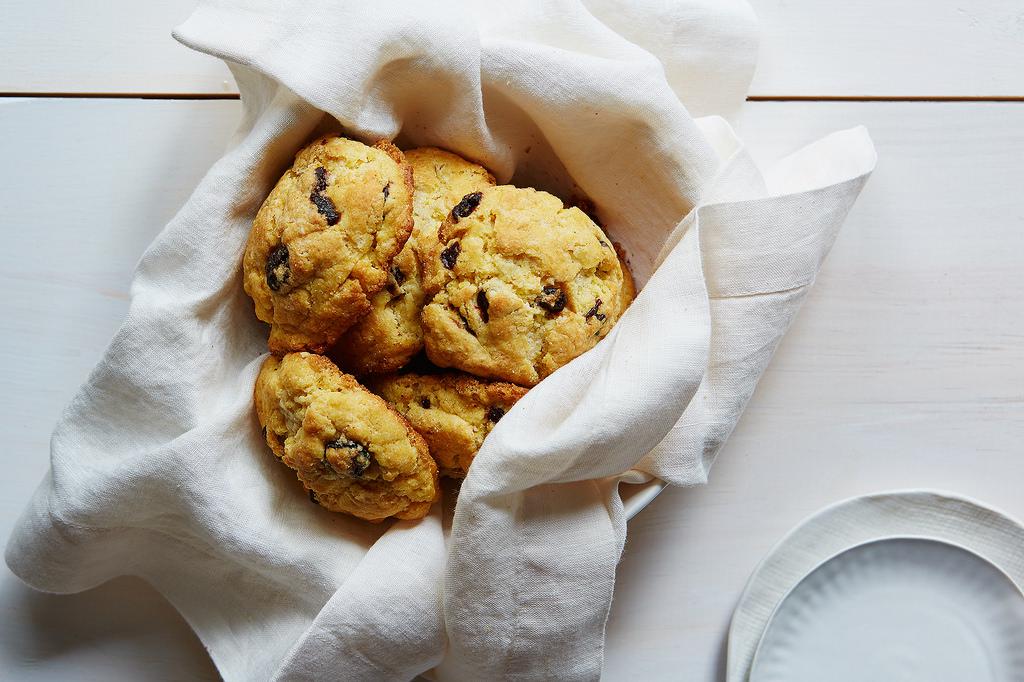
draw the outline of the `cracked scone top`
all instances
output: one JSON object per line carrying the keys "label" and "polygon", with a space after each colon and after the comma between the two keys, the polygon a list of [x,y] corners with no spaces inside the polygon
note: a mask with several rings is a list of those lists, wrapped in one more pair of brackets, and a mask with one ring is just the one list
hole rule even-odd
{"label": "cracked scone top", "polygon": [[454,367],[474,374],[531,386],[596,344],[614,325],[624,304],[622,268],[610,239],[579,208],[565,208],[558,198],[534,189],[499,186],[468,194],[452,210],[438,231],[439,242],[420,254],[428,302],[422,315],[426,353],[432,362],[443,367]]}
{"label": "cracked scone top", "polygon": [[437,468],[422,437],[414,430],[406,419],[383,400],[359,385],[353,377],[343,373],[325,357],[303,352],[267,358],[259,372],[254,391],[255,408],[269,447],[280,460],[294,470],[314,501],[328,510],[347,513],[367,520],[378,521],[386,518],[415,519],[424,517],[440,494]]}
{"label": "cracked scone top", "polygon": [[331,356],[346,370],[358,375],[393,372],[403,366],[423,348],[423,339],[420,317],[425,297],[417,254],[421,247],[437,241],[437,229],[453,206],[467,194],[494,184],[494,179],[486,169],[455,154],[436,148],[419,148],[405,152],[405,158],[412,168],[414,185],[413,204],[414,225],[412,234],[405,246],[393,261],[387,286],[371,298],[372,310],[343,335],[331,352]]}
{"label": "cracked scone top", "polygon": [[407,417],[413,426],[426,440],[431,454],[446,477],[463,478],[485,438],[494,426],[522,396],[526,395],[527,389],[507,382],[487,381],[458,372],[448,372],[443,374],[429,375],[407,374],[382,376],[371,380],[369,387]]}
{"label": "cracked scone top", "polygon": [[276,354],[298,350],[323,351],[371,309],[370,298],[386,286],[392,262],[407,241],[412,229],[412,174],[400,150],[384,140],[371,147],[342,137],[323,137],[299,152],[292,167],[284,174],[261,207],[253,223],[243,261],[244,290],[253,298],[258,318],[271,324],[269,347]]}

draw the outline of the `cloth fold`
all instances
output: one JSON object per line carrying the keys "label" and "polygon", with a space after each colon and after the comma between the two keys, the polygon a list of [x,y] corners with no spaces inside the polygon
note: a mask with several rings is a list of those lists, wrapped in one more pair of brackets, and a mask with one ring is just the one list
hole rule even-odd
{"label": "cloth fold", "polygon": [[[615,477],[636,469],[680,485],[701,484],[793,316],[876,159],[867,133],[858,129],[828,137],[761,174],[723,118],[691,116],[690,111],[727,113],[739,106],[752,73],[756,43],[751,12],[743,2],[692,0],[672,4],[566,0],[550,3],[393,3],[385,6],[315,0],[297,6],[266,0],[205,0],[174,35],[183,43],[228,61],[240,88],[245,115],[230,149],[146,252],[133,281],[130,312],[107,352],[57,425],[51,448],[52,467],[12,535],[5,558],[15,574],[39,589],[63,593],[87,589],[122,573],[142,576],[162,591],[196,630],[225,679],[407,679],[430,668],[437,679],[594,679],[600,675],[606,619],[627,527]],[[448,521],[439,510],[420,522],[373,526],[311,506],[289,472],[265,452],[249,399],[267,336],[240,287],[240,257],[254,213],[299,146],[319,132],[338,129],[355,138],[396,137],[401,146],[440,145],[486,165],[499,180],[591,200],[611,237],[624,245],[641,292],[607,339],[533,388],[497,425],[478,454]]]}

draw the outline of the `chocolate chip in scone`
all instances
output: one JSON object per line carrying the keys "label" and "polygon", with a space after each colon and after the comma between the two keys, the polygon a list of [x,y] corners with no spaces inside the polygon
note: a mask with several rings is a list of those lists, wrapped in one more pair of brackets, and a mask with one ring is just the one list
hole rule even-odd
{"label": "chocolate chip in scone", "polygon": [[468,320],[459,308],[454,308],[456,314],[461,321],[463,326],[467,332],[474,336],[476,336],[475,332],[470,325]]}
{"label": "chocolate chip in scone", "polygon": [[315,174],[316,183],[312,192],[318,194],[323,192],[327,186],[327,170],[323,167],[317,167],[314,172]]}
{"label": "chocolate chip in scone", "polygon": [[265,269],[266,281],[269,288],[273,291],[279,291],[282,286],[288,284],[290,277],[289,251],[286,245],[280,243],[268,256]]}
{"label": "chocolate chip in scone", "polygon": [[320,504],[319,500],[316,494],[312,489],[308,490],[309,496],[310,501],[315,504],[319,506]]}
{"label": "chocolate chip in scone", "polygon": [[560,286],[545,285],[542,290],[541,295],[537,297],[536,303],[551,315],[557,315],[564,309],[567,303],[567,296],[564,290]]}
{"label": "chocolate chip in scone", "polygon": [[592,317],[597,316],[599,320],[603,320],[605,316],[599,313],[600,306],[602,305],[602,300],[599,298],[597,298],[592,308],[588,310],[584,317],[588,320]]}
{"label": "chocolate chip in scone", "polygon": [[393,266],[390,272],[390,276],[387,282],[386,286],[389,292],[393,297],[397,297],[402,293],[400,289],[401,284],[406,280],[406,276],[398,266]]}
{"label": "chocolate chip in scone", "polygon": [[326,459],[328,450],[347,450],[350,458],[349,473],[355,477],[361,477],[374,461],[372,453],[362,444],[342,436],[325,444],[325,449],[324,458]]}
{"label": "chocolate chip in scone", "polygon": [[323,167],[319,167],[315,169],[316,184],[311,192],[309,199],[316,207],[319,213],[324,216],[328,225],[334,225],[338,223],[340,219],[340,215],[331,199],[323,194],[327,187],[327,170]]}
{"label": "chocolate chip in scone", "polygon": [[479,289],[476,296],[476,302],[480,312],[480,316],[483,322],[489,322],[489,302],[485,290]]}
{"label": "chocolate chip in scone", "polygon": [[506,410],[499,406],[495,405],[490,407],[487,412],[486,417],[490,422],[496,423],[506,414]]}
{"label": "chocolate chip in scone", "polygon": [[364,448],[360,448],[362,449],[355,455],[353,457],[350,470],[354,477],[361,477],[366,470],[373,462],[372,454]]}
{"label": "chocolate chip in scone", "polygon": [[340,215],[337,210],[331,199],[323,194],[315,193],[310,195],[310,199],[317,209],[319,213],[324,216],[328,225],[336,225],[340,219]]}
{"label": "chocolate chip in scone", "polygon": [[419,405],[424,409],[430,409],[431,405],[430,399],[426,397],[421,397]]}
{"label": "chocolate chip in scone", "polygon": [[482,192],[477,191],[465,195],[455,207],[451,211],[452,221],[457,222],[462,218],[469,216],[480,204],[482,197]]}
{"label": "chocolate chip in scone", "polygon": [[441,263],[448,269],[452,269],[455,265],[460,253],[461,247],[459,242],[455,241],[441,252],[440,257]]}
{"label": "chocolate chip in scone", "polygon": [[383,200],[383,204],[381,214],[381,219],[382,223],[386,220],[387,212],[388,214],[387,205],[387,201],[389,196],[390,190],[390,186],[391,182],[389,180],[385,185],[382,190]]}

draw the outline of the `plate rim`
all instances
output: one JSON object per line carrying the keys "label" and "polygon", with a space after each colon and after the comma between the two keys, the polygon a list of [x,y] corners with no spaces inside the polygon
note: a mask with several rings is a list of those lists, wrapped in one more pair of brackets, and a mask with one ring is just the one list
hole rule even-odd
{"label": "plate rim", "polygon": [[636,486],[640,489],[623,502],[623,512],[627,521],[631,520],[650,504],[659,494],[669,486],[667,482],[657,477],[652,476],[647,482],[631,483],[626,479],[620,482]]}
{"label": "plate rim", "polygon": [[979,553],[959,543],[926,535],[908,534],[893,534],[859,542],[836,552],[819,562],[791,586],[787,590],[775,605],[759,637],[750,665],[748,677],[753,676],[767,634],[772,623],[785,603],[797,589],[827,564],[847,554],[872,545],[904,540],[922,541],[945,546],[961,551],[992,567],[1012,588],[1024,601],[1024,588],[999,566]]}

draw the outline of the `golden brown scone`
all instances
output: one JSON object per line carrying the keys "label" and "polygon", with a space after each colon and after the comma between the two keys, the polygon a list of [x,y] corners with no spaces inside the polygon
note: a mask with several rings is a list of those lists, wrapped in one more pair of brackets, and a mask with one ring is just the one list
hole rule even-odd
{"label": "golden brown scone", "polygon": [[409,239],[405,247],[394,259],[386,288],[374,295],[370,301],[371,310],[363,317],[328,351],[328,355],[345,370],[359,376],[393,371],[403,366],[422,349],[423,342],[419,319],[424,300],[418,262]]}
{"label": "golden brown scone", "polygon": [[487,382],[462,373],[448,373],[433,375],[410,374],[380,376],[370,381],[369,387],[409,419],[414,428],[424,437],[442,475],[454,478],[463,478],[488,433],[513,405],[526,393],[527,389],[505,382]]}
{"label": "golden brown scone", "polygon": [[426,355],[441,367],[453,367],[481,376],[531,386],[590,348],[606,335],[620,315],[623,272],[613,246],[601,229],[578,208],[564,208],[560,200],[545,192],[501,185],[466,195],[439,228],[439,243],[420,253],[428,302],[422,314]]}
{"label": "golden brown scone", "polygon": [[392,262],[408,239],[412,229],[412,170],[398,149],[384,140],[371,147],[342,137],[324,137],[299,152],[294,163],[270,193],[255,218],[243,259],[244,289],[254,300],[258,318],[271,324],[269,347],[276,354],[298,350],[323,351],[371,309],[370,298],[386,286]]}
{"label": "golden brown scone", "polygon": [[437,148],[419,148],[405,152],[405,158],[412,168],[414,188],[413,201],[414,226],[412,236],[393,262],[387,286],[371,298],[371,311],[357,322],[338,342],[330,354],[346,371],[359,375],[393,372],[406,364],[423,346],[420,316],[424,301],[420,270],[416,254],[420,243],[437,242],[437,228],[454,205],[466,194],[494,184],[494,179],[486,169],[459,156]]}
{"label": "golden brown scone", "polygon": [[[619,316],[621,316],[632,302],[636,295],[635,281],[630,270],[626,252],[620,243],[612,241],[612,245],[619,259],[623,275],[623,284],[621,292],[619,307]],[[595,203],[582,193],[577,193],[570,197],[568,206],[578,208],[582,211],[600,228],[604,231],[604,226],[598,217]]]}
{"label": "golden brown scone", "polygon": [[620,294],[619,305],[619,318],[623,314],[636,297],[636,291],[635,282],[628,264],[626,254],[624,249],[618,242],[614,242],[613,246],[619,259],[621,269],[623,276],[623,282]]}
{"label": "golden brown scone", "polygon": [[423,518],[440,495],[437,468],[422,437],[413,429],[407,420],[384,401],[364,388],[351,376],[343,373],[325,357],[302,352],[286,354],[282,359],[271,355],[263,364],[254,389],[255,408],[269,447],[280,460],[296,471],[298,478],[310,492],[310,498],[328,510],[347,513],[371,521],[379,521],[389,517],[404,519]]}

